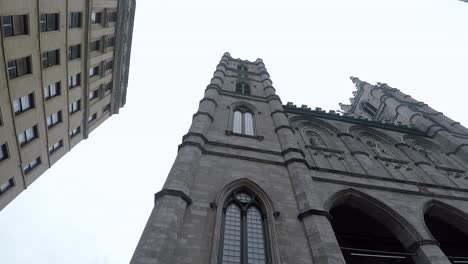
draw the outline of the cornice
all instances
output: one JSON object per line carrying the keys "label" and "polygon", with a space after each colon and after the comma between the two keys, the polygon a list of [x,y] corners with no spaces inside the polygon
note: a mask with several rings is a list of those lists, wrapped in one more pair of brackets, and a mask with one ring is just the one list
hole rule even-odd
{"label": "cornice", "polygon": [[409,127],[404,125],[395,125],[393,124],[370,120],[362,118],[357,118],[350,116],[344,116],[339,114],[335,112],[330,112],[328,113],[322,110],[312,110],[309,108],[300,108],[290,105],[283,105],[283,108],[289,113],[319,118],[344,122],[377,128],[399,132],[415,135],[426,137],[426,134],[414,128]]}

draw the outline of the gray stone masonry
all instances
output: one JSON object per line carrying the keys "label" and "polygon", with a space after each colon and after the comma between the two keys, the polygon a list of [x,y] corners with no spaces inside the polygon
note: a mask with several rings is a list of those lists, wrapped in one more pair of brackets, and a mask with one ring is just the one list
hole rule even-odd
{"label": "gray stone masonry", "polygon": [[[468,129],[420,102],[385,84],[372,85],[352,77],[357,89],[349,105],[340,104],[344,113],[326,112],[318,108],[313,110],[305,105],[298,107],[292,103],[283,104],[261,59],[252,62],[231,57],[229,53],[225,53],[218,65],[193,118],[192,125],[179,146],[179,152],[162,190],[155,194],[155,204],[130,264],[220,263],[223,228],[223,209],[230,194],[240,188],[248,189],[256,195],[263,206],[266,248],[269,263],[291,263],[341,264],[345,261],[331,223],[330,210],[341,204],[356,208],[383,224],[402,244],[416,264],[450,264],[425,223],[424,216],[431,207],[435,211],[440,210],[439,216],[468,235]],[[253,115],[253,135],[233,132],[235,109],[245,109]],[[250,86],[250,93],[236,92],[236,86],[241,82]]]}

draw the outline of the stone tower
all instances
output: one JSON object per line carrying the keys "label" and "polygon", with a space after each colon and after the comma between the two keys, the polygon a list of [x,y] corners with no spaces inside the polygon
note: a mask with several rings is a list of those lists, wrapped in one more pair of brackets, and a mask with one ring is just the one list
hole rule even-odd
{"label": "stone tower", "polygon": [[326,112],[318,108],[313,110],[305,105],[298,107],[291,103],[283,105],[261,58],[253,62],[233,58],[226,52],[217,67],[195,114],[189,132],[183,136],[176,159],[162,190],[155,194],[155,204],[130,264],[168,263],[208,263],[212,264],[283,263],[372,263],[429,264],[468,263],[468,173],[468,130],[440,113],[385,84],[372,85],[352,77],[357,89],[350,105],[341,105],[343,113]]}

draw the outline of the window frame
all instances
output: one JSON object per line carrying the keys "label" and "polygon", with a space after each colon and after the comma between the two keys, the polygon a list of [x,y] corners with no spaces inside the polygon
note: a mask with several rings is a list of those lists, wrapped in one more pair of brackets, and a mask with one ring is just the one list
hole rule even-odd
{"label": "window frame", "polygon": [[70,138],[74,138],[76,136],[81,133],[81,126],[79,126],[77,127],[71,131],[69,133]]}
{"label": "window frame", "polygon": [[245,95],[251,95],[251,90],[250,85],[245,82],[243,82],[241,81],[236,84],[235,92],[238,93]]}
{"label": "window frame", "polygon": [[[59,13],[44,13],[39,16],[40,32],[45,32],[58,31],[60,28],[60,17]],[[46,18],[45,19],[45,20],[42,19]]]}
{"label": "window frame", "polygon": [[4,183],[0,184],[0,196],[1,196],[7,192],[14,187],[16,183],[15,182],[13,177],[11,178],[10,178],[6,181]]}
{"label": "window frame", "polygon": [[69,61],[81,58],[81,44],[77,44],[69,46],[68,51],[68,59]]}
{"label": "window frame", "polygon": [[[262,203],[260,198],[253,192],[246,188],[238,188],[230,193],[225,200],[222,209],[221,226],[219,240],[218,260],[218,264],[223,264],[224,239],[226,224],[226,212],[228,207],[234,204],[240,211],[240,219],[241,217],[240,226],[240,264],[248,264],[248,258],[248,225],[247,220],[248,210],[252,207],[256,208],[260,212],[262,223],[263,243],[265,260],[264,264],[269,264],[273,263],[271,258],[270,245],[268,237],[268,225],[265,207]],[[245,203],[236,197],[239,193],[244,193],[251,196],[251,200]]]}
{"label": "window frame", "polygon": [[[13,15],[1,16],[1,23],[3,35],[5,38],[9,37],[25,35],[29,35],[29,15],[25,14],[23,15]],[[22,20],[23,26],[23,27],[21,31],[17,32],[19,28],[17,27],[20,25],[16,25],[18,21],[19,21]],[[5,29],[6,25],[10,25],[9,26],[11,33],[7,33]],[[5,23],[5,19],[9,19],[9,23]]]}
{"label": "window frame", "polygon": [[81,99],[79,99],[75,101],[70,104],[69,105],[69,114],[72,115],[75,113],[80,111],[81,109]]}
{"label": "window frame", "polygon": [[40,156],[34,159],[25,166],[22,166],[23,173],[26,174],[30,173],[30,172],[36,168],[41,165],[42,162]]}
{"label": "window frame", "polygon": [[[238,107],[234,108],[233,112],[232,125],[232,132],[237,135],[242,135],[254,137],[256,136],[256,121],[255,114],[250,109],[240,106],[242,107]],[[251,119],[252,134],[247,134],[246,131],[246,113],[250,113],[252,121]],[[236,132],[236,112],[240,112],[241,114],[241,124],[240,132]]]}
{"label": "window frame", "polygon": [[[31,60],[31,56],[25,56],[27,57],[23,57],[15,59],[9,60],[7,63],[7,68],[8,76],[9,80],[12,80],[28,74],[32,74]],[[21,63],[22,64],[24,63],[25,68],[25,72],[19,72],[18,68],[21,68],[17,66]],[[14,69],[14,75],[10,74],[12,69]]]}
{"label": "window frame", "polygon": [[[19,144],[21,148],[25,146],[39,137],[38,132],[37,124],[32,127],[28,128],[17,135],[17,139]],[[21,134],[22,135],[24,136],[24,141],[21,142],[19,138]],[[28,136],[28,131],[31,130],[32,135],[29,139]]]}
{"label": "window frame", "polygon": [[58,111],[53,113],[46,118],[47,128],[50,129],[54,127],[62,122],[62,115],[61,110]]}
{"label": "window frame", "polygon": [[77,74],[70,75],[68,79],[68,83],[69,89],[72,89],[76,87],[81,85],[81,73],[75,73]]}
{"label": "window frame", "polygon": [[48,147],[49,156],[50,155],[51,155],[63,147],[63,139],[60,139],[59,141]]}
{"label": "window frame", "polygon": [[[29,110],[35,108],[34,92],[32,93],[31,93],[13,100],[12,102],[12,106],[13,112],[15,115],[16,116]],[[28,104],[29,104],[27,108],[24,107],[23,104],[23,98],[27,98]],[[16,101],[19,101],[18,105],[20,107],[18,111],[16,111],[15,106],[17,104]],[[27,100],[25,99],[24,99],[25,102]]]}
{"label": "window frame", "polygon": [[4,144],[0,145],[0,163],[10,158],[9,150],[8,149],[8,145],[6,141]]}
{"label": "window frame", "polygon": [[91,12],[91,24],[101,24],[102,26],[103,16],[103,12],[101,11],[95,11]]}
{"label": "window frame", "polygon": [[[41,64],[43,69],[45,69],[53,66],[60,65],[60,49],[54,49],[56,50],[51,50],[45,51],[41,53]],[[55,57],[55,63],[52,63],[51,60],[53,54]]]}
{"label": "window frame", "polygon": [[[49,100],[53,98],[61,95],[61,82],[60,81],[47,85],[44,89],[44,100]],[[55,93],[52,93],[52,87],[55,87]]]}
{"label": "window frame", "polygon": [[82,12],[70,12],[69,17],[69,23],[68,27],[71,28],[81,28],[82,26]]}

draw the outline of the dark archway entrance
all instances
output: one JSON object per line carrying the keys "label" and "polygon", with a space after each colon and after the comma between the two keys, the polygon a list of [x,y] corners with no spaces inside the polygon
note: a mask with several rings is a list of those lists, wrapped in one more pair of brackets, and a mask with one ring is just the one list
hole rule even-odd
{"label": "dark archway entrance", "polygon": [[332,226],[347,264],[415,264],[412,260],[411,256],[397,238],[386,226],[357,208],[345,204],[341,204],[331,209],[330,213],[332,217]]}
{"label": "dark archway entrance", "polygon": [[447,209],[437,206],[431,206],[426,212],[424,218],[426,225],[434,238],[440,243],[440,248],[452,263],[468,263],[468,233],[467,235],[468,220],[463,218]]}

